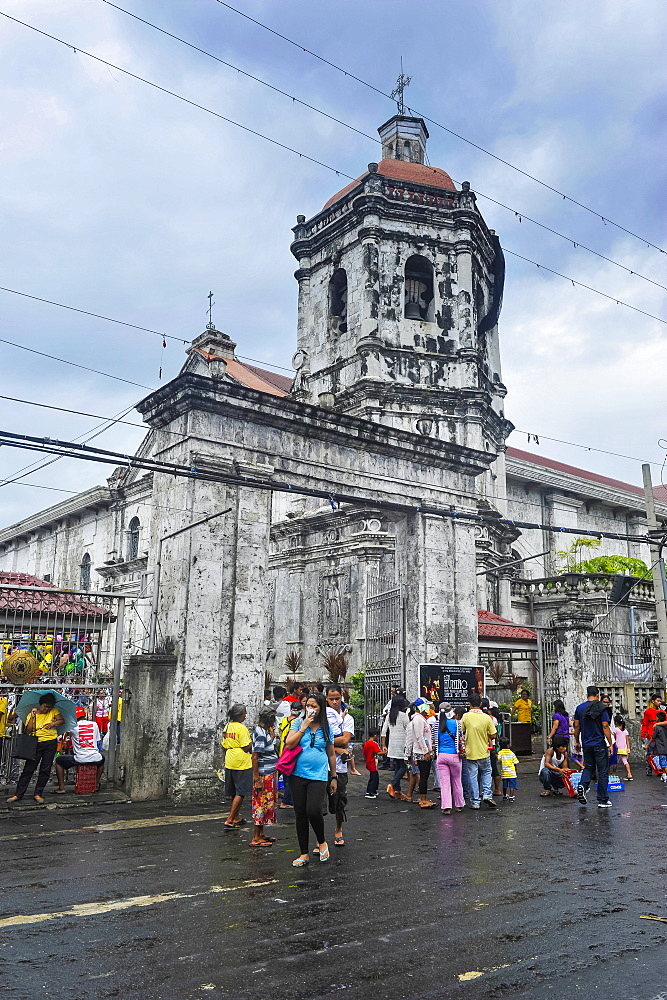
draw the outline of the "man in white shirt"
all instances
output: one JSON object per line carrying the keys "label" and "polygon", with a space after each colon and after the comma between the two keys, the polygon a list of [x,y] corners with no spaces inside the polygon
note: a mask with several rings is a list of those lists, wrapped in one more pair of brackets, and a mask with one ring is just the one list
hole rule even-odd
{"label": "man in white shirt", "polygon": [[327,701],[327,716],[336,754],[337,788],[334,794],[328,796],[328,804],[329,812],[335,815],[334,845],[344,846],[343,823],[346,819],[348,767],[346,751],[354,736],[354,718],[348,713],[343,714],[342,703],[342,690],[338,685],[332,684],[327,687],[326,697]]}
{"label": "man in white shirt", "polygon": [[273,704],[275,708],[278,726],[283,719],[290,716],[292,702],[286,700],[287,692],[283,686],[275,686],[273,689]]}
{"label": "man in white shirt", "polygon": [[57,794],[66,794],[64,782],[65,771],[78,764],[97,765],[97,789],[99,789],[99,783],[105,764],[105,759],[99,750],[100,733],[97,723],[85,718],[86,712],[82,706],[76,709],[77,721],[77,729],[70,734],[72,745],[72,754],[60,754],[55,760],[55,766],[58,783]]}

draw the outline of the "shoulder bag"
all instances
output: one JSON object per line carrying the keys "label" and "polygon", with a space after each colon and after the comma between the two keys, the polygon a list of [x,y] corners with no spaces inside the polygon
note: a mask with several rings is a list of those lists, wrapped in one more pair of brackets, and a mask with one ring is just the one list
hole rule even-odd
{"label": "shoulder bag", "polygon": [[[34,761],[37,756],[37,747],[38,741],[36,736],[27,732],[27,727],[25,732],[15,735],[12,746],[11,757],[21,759],[28,761]],[[35,724],[33,716],[33,730]]]}

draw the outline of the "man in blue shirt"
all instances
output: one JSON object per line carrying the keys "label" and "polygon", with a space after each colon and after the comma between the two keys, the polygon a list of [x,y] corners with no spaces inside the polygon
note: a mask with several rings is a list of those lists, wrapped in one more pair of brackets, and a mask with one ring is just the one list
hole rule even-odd
{"label": "man in blue shirt", "polygon": [[583,751],[584,768],[577,794],[580,804],[587,805],[586,795],[591,781],[597,770],[597,799],[599,808],[611,808],[611,803],[608,797],[609,756],[613,748],[613,741],[610,728],[610,712],[600,701],[600,692],[596,686],[587,686],[587,700],[576,708],[574,715],[574,726],[575,748],[577,752]]}

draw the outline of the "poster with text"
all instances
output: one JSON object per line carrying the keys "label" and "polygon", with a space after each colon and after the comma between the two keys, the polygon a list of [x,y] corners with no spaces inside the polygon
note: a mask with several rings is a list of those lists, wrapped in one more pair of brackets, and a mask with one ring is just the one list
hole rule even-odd
{"label": "poster with text", "polygon": [[474,692],[478,693],[480,697],[484,696],[484,688],[485,672],[483,667],[472,665],[448,664],[420,664],[420,696],[434,703],[436,707],[442,702],[449,702],[453,708],[460,707],[467,708],[470,694]]}

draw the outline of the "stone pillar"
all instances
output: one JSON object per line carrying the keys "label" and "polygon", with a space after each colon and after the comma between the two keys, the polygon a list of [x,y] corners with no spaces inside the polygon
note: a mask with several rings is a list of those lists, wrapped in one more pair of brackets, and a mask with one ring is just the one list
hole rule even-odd
{"label": "stone pillar", "polygon": [[[245,702],[250,720],[255,718],[263,697],[266,639],[266,577],[271,509],[271,492],[216,483],[172,479],[157,473],[154,479],[154,502],[166,509],[159,530],[169,533],[164,521],[172,521],[174,529],[196,519],[203,513],[231,509],[228,513],[164,542],[162,552],[162,571],[158,610],[158,640],[173,642],[178,660],[173,724],[170,741],[171,794],[182,801],[217,800],[220,787],[214,772],[223,764],[219,737],[231,703]],[[235,468],[255,478],[262,474],[261,468],[235,464]],[[180,509],[192,510],[192,516],[172,511]]]}
{"label": "stone pillar", "polygon": [[399,579],[403,587],[406,610],[406,679],[408,696],[416,696],[418,689],[417,667],[420,662],[441,662],[474,664],[478,661],[474,526],[465,522],[426,514],[411,514],[397,524],[397,562]]}
{"label": "stone pillar", "polygon": [[168,794],[170,770],[169,757],[169,739],[172,722],[175,678],[177,659],[175,655],[157,654],[132,655],[124,671],[123,704],[123,719],[121,725],[121,742],[119,750],[119,762],[124,771],[124,788],[131,799],[137,801],[165,798]]}
{"label": "stone pillar", "polygon": [[[583,503],[577,498],[551,491],[544,495],[546,507],[546,519],[548,524],[577,529],[578,525],[578,511]],[[576,536],[571,534],[561,535],[548,531],[544,546],[549,550],[549,555],[545,557],[545,569],[547,575],[557,575],[561,570],[561,560],[556,554],[557,549],[568,548]]]}
{"label": "stone pillar", "polygon": [[575,707],[586,699],[586,687],[594,683],[594,672],[593,659],[591,654],[592,634],[595,618],[592,613],[571,604],[558,613],[552,618],[551,625],[556,631],[559,693],[571,714]]}

